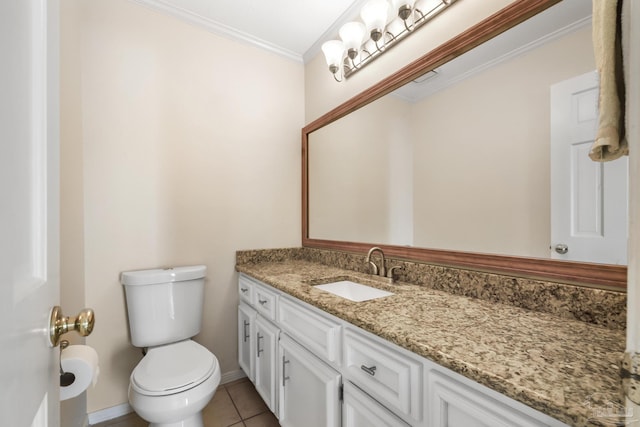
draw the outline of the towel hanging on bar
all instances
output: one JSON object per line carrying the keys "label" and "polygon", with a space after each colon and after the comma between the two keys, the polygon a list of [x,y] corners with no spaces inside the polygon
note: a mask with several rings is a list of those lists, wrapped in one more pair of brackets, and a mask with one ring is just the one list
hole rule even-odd
{"label": "towel hanging on bar", "polygon": [[628,154],[628,145],[626,140],[624,118],[625,94],[621,39],[621,8],[623,0],[593,0],[593,40],[595,60],[600,82],[599,97],[599,121],[597,134],[588,156],[593,160],[601,162],[613,160]]}

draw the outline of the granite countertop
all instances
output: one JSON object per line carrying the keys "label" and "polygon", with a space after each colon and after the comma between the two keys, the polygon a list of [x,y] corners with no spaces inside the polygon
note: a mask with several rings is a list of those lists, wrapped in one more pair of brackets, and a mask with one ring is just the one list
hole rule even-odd
{"label": "granite countertop", "polygon": [[[237,264],[236,269],[269,285],[475,381],[572,426],[616,425],[602,416],[602,411],[623,402],[620,385],[619,366],[624,351],[625,331],[608,329],[580,321],[557,317],[553,315],[451,294],[426,287],[403,283],[390,284],[374,276],[307,261],[295,261]],[[310,286],[330,279],[346,278],[393,292],[393,296],[362,302],[352,302]]]}

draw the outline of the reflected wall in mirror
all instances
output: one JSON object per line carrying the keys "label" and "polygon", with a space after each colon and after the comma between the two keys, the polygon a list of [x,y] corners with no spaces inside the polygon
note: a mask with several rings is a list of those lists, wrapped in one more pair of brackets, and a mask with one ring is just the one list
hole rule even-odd
{"label": "reflected wall in mirror", "polygon": [[[550,143],[551,127],[550,86],[595,69],[591,39],[590,3],[583,0],[565,0],[448,63],[422,69],[428,72],[420,79],[412,78],[405,86],[371,102],[365,97],[356,102],[362,105],[343,117],[313,124],[305,128],[306,178],[304,245],[335,248],[334,242],[364,242],[387,245],[390,250],[411,258],[446,254],[452,265],[467,255],[492,254],[490,263],[515,265],[510,261],[520,257],[536,264],[525,273],[545,277],[546,261],[552,270],[576,267],[593,268],[566,262],[548,261],[551,251],[551,220]],[[623,286],[626,268],[602,266],[618,275],[614,286]],[[606,277],[591,282],[611,285]],[[620,255],[615,262],[626,263],[626,255]]]}

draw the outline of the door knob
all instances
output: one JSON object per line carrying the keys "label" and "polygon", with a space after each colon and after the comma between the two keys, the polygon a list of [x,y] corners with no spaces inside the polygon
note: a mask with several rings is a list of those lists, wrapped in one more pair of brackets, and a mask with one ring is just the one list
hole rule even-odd
{"label": "door knob", "polygon": [[92,332],[95,322],[95,318],[93,310],[88,308],[83,309],[76,317],[64,317],[61,308],[58,306],[54,306],[51,312],[49,328],[49,334],[50,342],[53,347],[57,346],[62,335],[73,330],[77,331],[81,336],[87,336]]}
{"label": "door knob", "polygon": [[556,252],[560,254],[565,254],[567,253],[569,248],[568,247],[566,244],[557,244],[554,249],[555,249]]}

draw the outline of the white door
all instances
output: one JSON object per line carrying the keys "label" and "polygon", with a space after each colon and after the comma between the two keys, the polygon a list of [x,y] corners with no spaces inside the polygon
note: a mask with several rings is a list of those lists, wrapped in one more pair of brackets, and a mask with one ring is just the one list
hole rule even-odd
{"label": "white door", "polygon": [[627,264],[628,194],[628,158],[624,157],[611,162],[600,163],[593,161],[587,156],[596,134],[598,115],[598,77],[594,71],[551,85],[551,258],[566,260],[615,264]]}
{"label": "white door", "polygon": [[48,347],[48,325],[51,307],[59,300],[58,265],[58,145],[58,3],[54,0],[3,0],[0,4],[0,275],[0,382],[3,391],[0,400],[1,425],[14,427],[45,426],[54,427],[59,425],[58,349]]}

